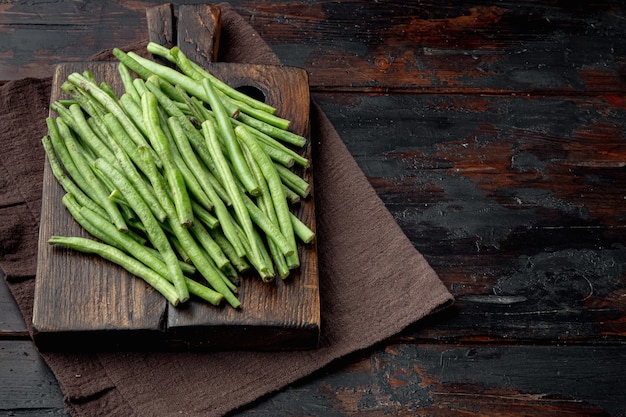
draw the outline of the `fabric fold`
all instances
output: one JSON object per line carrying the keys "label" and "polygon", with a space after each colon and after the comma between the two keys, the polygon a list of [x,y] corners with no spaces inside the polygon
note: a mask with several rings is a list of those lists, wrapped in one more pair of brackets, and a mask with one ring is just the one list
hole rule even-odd
{"label": "fabric fold", "polygon": [[[65,397],[68,410],[74,416],[220,416],[288,385],[353,352],[368,348],[451,303],[453,298],[432,268],[406,237],[363,174],[320,107],[313,103],[311,110],[312,140],[314,144],[314,174],[318,232],[318,248],[322,310],[322,335],[320,349],[288,352],[108,352],[73,354],[43,352],[44,358],[57,378]],[[0,212],[3,217],[0,263],[27,324],[32,320],[33,286],[36,264],[43,155],[39,139],[45,134],[51,84],[50,79],[40,80],[30,79],[0,84],[0,122],[5,128],[0,134],[0,141],[7,150],[0,166]],[[279,59],[248,23],[227,4],[222,3],[221,61],[263,64],[280,64]],[[94,58],[105,61],[112,58],[107,50]],[[146,46],[144,42],[131,45],[128,49]]]}

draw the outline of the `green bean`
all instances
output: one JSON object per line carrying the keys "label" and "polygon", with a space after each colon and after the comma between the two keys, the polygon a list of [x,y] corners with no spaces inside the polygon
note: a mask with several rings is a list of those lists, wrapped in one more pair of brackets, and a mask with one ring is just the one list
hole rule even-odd
{"label": "green bean", "polygon": [[[85,193],[83,188],[87,188],[84,178],[74,163],[69,153],[61,136],[59,122],[53,118],[49,117],[46,121],[48,128],[51,149],[48,149],[48,144],[44,141],[44,147],[51,163],[51,168],[57,171],[57,176],[67,178],[63,171],[63,166],[70,176],[67,180],[61,179],[61,183],[68,187],[67,192],[71,192],[79,199],[83,205],[87,205],[92,209],[104,216],[108,216],[107,212],[87,193]],[[63,133],[68,136],[72,133],[68,130]],[[63,125],[64,129],[68,129],[66,125]],[[54,153],[58,154],[58,160]]]}
{"label": "green bean", "polygon": [[260,250],[261,256],[262,265],[258,270],[260,277],[263,282],[269,282],[275,278],[275,268],[270,255],[265,245],[260,233],[255,229],[255,235],[256,243]]}
{"label": "green bean", "polygon": [[249,149],[251,153],[257,162],[267,182],[270,193],[276,212],[278,223],[283,234],[290,244],[295,253],[287,257],[287,261],[290,268],[293,269],[299,266],[299,262],[297,252],[297,246],[294,235],[293,227],[289,218],[289,209],[280,178],[276,170],[275,165],[265,153],[263,153],[258,144],[250,132],[243,126],[239,126],[234,129],[236,134]]}
{"label": "green bean", "polygon": [[204,249],[219,269],[223,268],[230,262],[221,249],[221,248],[212,238],[206,229],[199,223],[195,223],[190,230],[192,234]]}
{"label": "green bean", "polygon": [[[238,307],[240,303],[232,293],[215,275],[208,264],[209,260],[205,257],[200,248],[191,236],[189,230],[182,227],[178,221],[173,221],[176,217],[174,204],[171,200],[164,186],[164,180],[157,171],[156,167],[152,164],[148,164],[152,169],[148,176],[162,205],[168,214],[168,222],[170,231],[178,240],[182,248],[189,257],[190,261],[194,264],[200,273],[215,290],[221,293],[229,304],[234,307]],[[221,224],[228,223],[228,220],[223,217],[222,209],[228,214],[227,209],[222,205],[217,204],[215,207],[217,211],[222,217],[218,216]],[[141,151],[146,160],[150,162],[151,154],[142,148]]]}
{"label": "green bean", "polygon": [[139,94],[135,88],[132,77],[127,66],[124,63],[120,62],[118,64],[118,72],[122,81],[124,87],[125,93],[131,95],[132,99],[139,103],[141,98]]}
{"label": "green bean", "polygon": [[310,161],[306,158],[301,155],[297,152],[286,146],[274,138],[249,125],[246,125],[242,122],[236,119],[232,119],[233,126],[235,127],[242,124],[245,125],[248,130],[257,138],[259,142],[265,145],[264,150],[270,147],[275,148],[279,151],[286,154],[293,159],[293,162],[298,165],[306,168],[310,165]]}
{"label": "green bean", "polygon": [[103,258],[121,266],[130,273],[141,278],[163,295],[173,306],[177,306],[180,301],[178,294],[173,285],[162,276],[140,262],[124,253],[120,250],[110,245],[85,238],[75,237],[52,236],[48,241],[49,244],[56,245],[63,245],[82,252],[96,254]]}
{"label": "green bean", "polygon": [[[64,203],[68,208],[76,220],[92,235],[108,244],[126,252],[130,256],[134,257],[148,267],[155,271],[167,271],[167,265],[163,262],[161,254],[157,251],[151,249],[140,244],[125,234],[119,232],[105,219],[101,217],[96,213],[85,207],[79,207],[72,203],[69,197],[64,197]],[[189,278],[185,277],[185,281],[190,293],[202,298],[214,305],[219,305],[224,298],[221,294],[196,282]],[[179,262],[180,268],[189,273],[195,273],[195,268],[190,265]],[[169,280],[169,274],[163,274],[164,277]]]}
{"label": "green bean", "polygon": [[[247,191],[252,195],[257,195],[260,191],[259,187],[251,173],[245,161],[239,144],[231,124],[223,106],[217,97],[213,87],[208,79],[203,79],[202,83],[215,117],[216,123],[219,128],[222,139],[235,172]],[[212,154],[215,159],[215,149]]]}
{"label": "green bean", "polygon": [[240,110],[240,114],[245,114],[255,119],[267,124],[275,127],[282,130],[287,131],[290,125],[290,121],[286,119],[279,117],[274,114],[263,111],[251,106],[244,101],[237,100],[233,99],[231,103]]}
{"label": "green bean", "polygon": [[[116,100],[113,99],[101,90],[98,86],[76,73],[73,73],[68,76],[68,80],[74,84],[83,88],[90,93],[92,97],[103,105],[107,110],[115,115],[129,135],[135,142],[137,146],[149,146],[145,138],[141,132],[123,110]],[[160,162],[157,157],[154,162],[161,166]]]}
{"label": "green bean", "polygon": [[206,172],[196,154],[191,146],[186,134],[183,129],[178,117],[169,117],[168,122],[175,144],[186,165],[190,170],[193,175],[198,182],[205,190],[210,189],[214,189],[209,177]]}
{"label": "green bean", "polygon": [[[214,206],[213,202],[209,197],[206,191],[208,187],[203,187],[195,173],[193,172],[185,162],[184,158],[180,154],[179,150],[175,145],[171,147],[171,154],[172,160],[181,173],[185,182],[187,188],[191,196],[194,197],[195,201],[203,206],[207,210],[212,210]],[[194,201],[193,198],[190,202],[193,210],[193,205]]]}
{"label": "green bean", "polygon": [[211,229],[213,229],[219,226],[219,219],[218,219],[202,206],[198,203],[192,200],[192,207],[194,211],[195,218],[196,218]]}
{"label": "green bean", "polygon": [[[253,236],[253,226],[247,209],[243,201],[242,196],[236,184],[232,173],[229,168],[225,157],[221,151],[214,124],[211,120],[207,120],[202,125],[203,131],[208,148],[211,153],[225,183],[224,186],[228,192],[231,199],[236,216],[243,229],[251,247],[252,263],[260,261],[260,256],[259,249]],[[245,160],[241,162],[245,164]]]}
{"label": "green bean", "polygon": [[230,261],[230,264],[239,272],[244,272],[249,270],[250,265],[245,259],[243,253],[241,256],[238,252],[233,246],[230,239],[226,237],[222,229],[217,228],[209,230],[209,234],[213,237],[214,241],[219,245],[223,252],[227,257]]}
{"label": "green bean", "polygon": [[114,100],[118,100],[115,92],[111,85],[104,81],[99,84],[100,89],[103,91],[110,97]]}
{"label": "green bean", "polygon": [[108,113],[103,116],[102,121],[106,130],[112,133],[108,136],[115,141],[119,147],[123,149],[123,150],[138,168],[144,173],[148,168],[144,165],[145,163],[140,155],[137,147],[119,121],[113,114]]}
{"label": "green bean", "polygon": [[[246,235],[244,231],[238,223],[235,227],[242,238],[241,239],[246,251],[246,257],[250,262],[257,272],[259,276],[263,281],[267,282],[273,278],[273,266],[266,253],[265,246],[261,244],[259,235],[256,229],[252,229],[252,233],[249,239]],[[255,256],[252,252],[252,245],[257,246],[258,251],[258,255]]]}
{"label": "green bean", "polygon": [[300,202],[301,201],[301,197],[296,193],[292,190],[283,184],[283,191],[287,200],[290,204],[296,204]]}
{"label": "green bean", "polygon": [[149,135],[148,136],[150,142],[160,158],[162,162],[166,179],[174,198],[174,203],[178,220],[183,227],[190,227],[193,223],[193,213],[190,200],[183,177],[178,168],[174,164],[171,159],[168,140],[159,123],[158,103],[154,95],[147,90],[142,96],[142,106],[144,122]]}
{"label": "green bean", "polygon": [[[132,71],[141,77],[141,78],[146,79],[152,75],[153,73],[144,66],[135,60],[129,57],[127,53],[118,48],[113,48],[112,53],[118,60],[120,62]],[[140,94],[142,93],[139,91],[137,92]]]}
{"label": "green bean", "polygon": [[271,221],[269,217],[246,195],[243,195],[242,198],[252,220],[267,236],[269,238],[276,243],[284,255],[288,256],[293,254],[294,250],[289,244],[287,240],[283,235],[281,231],[275,223]]}
{"label": "green bean", "polygon": [[66,82],[61,86],[61,90],[66,92],[71,95],[75,102],[76,103],[69,103],[67,107],[69,108],[72,104],[77,104],[84,110],[92,117],[97,117],[103,115],[107,110],[99,103],[94,100],[92,100],[88,93],[83,89],[74,85],[73,83]]}
{"label": "green bean", "polygon": [[133,52],[128,52],[127,56],[146,69],[142,71],[151,73],[147,77],[141,76],[147,80],[152,74],[157,75],[171,85],[178,85],[193,95],[203,100],[203,101],[207,100],[206,94],[203,90],[201,83],[174,69],[162,65],[148,59],[144,58]]}
{"label": "green bean", "polygon": [[[240,302],[219,276],[215,272],[210,260],[205,255],[191,235],[189,230],[181,226],[179,222],[172,221],[171,217],[167,219],[174,234],[179,240],[181,245],[185,250],[200,273],[215,290],[223,295],[225,300],[234,308],[238,308],[241,304]],[[171,212],[174,210],[173,204],[170,200],[169,206],[166,201],[166,211]]]}
{"label": "green bean", "polygon": [[85,183],[80,185],[84,192],[97,202],[106,212],[118,229],[123,232],[128,230],[127,226],[118,206],[108,198],[107,191],[101,180],[97,178],[95,173],[87,159],[87,157],[72,135],[64,137],[64,141],[72,160],[84,179]]}
{"label": "green bean", "polygon": [[51,140],[49,136],[44,136],[42,139],[42,143],[50,165],[53,175],[65,191],[75,197],[83,205],[88,206],[92,209],[99,212],[101,215],[106,216],[106,212],[98,205],[77,186],[70,177],[66,175],[61,163],[56,156]]}
{"label": "green bean", "polygon": [[[133,58],[139,56],[131,52],[130,53],[126,53],[115,47],[112,52],[115,57],[121,62],[134,72],[141,77],[141,79],[137,78],[133,81],[139,95],[142,95],[142,84],[140,81],[146,80],[155,73],[152,71],[136,59]],[[163,87],[167,94],[178,101],[182,101],[173,85],[168,83],[169,84]],[[149,59],[145,61],[152,62]],[[154,63],[156,65],[160,65],[155,63]]]}
{"label": "green bean", "polygon": [[91,70],[84,70],[82,74],[85,78],[94,83],[96,83],[97,82]]}
{"label": "green bean", "polygon": [[176,61],[169,51],[171,50],[162,45],[155,42],[149,42],[147,46],[147,51],[154,55],[160,56],[164,58],[171,63],[176,64]]}
{"label": "green bean", "polygon": [[304,146],[306,143],[306,138],[289,131],[269,124],[261,120],[255,118],[245,113],[240,112],[236,119],[240,121],[245,125],[253,127],[269,136],[287,143],[300,147]]}
{"label": "green bean", "polygon": [[182,271],[178,263],[178,259],[172,248],[159,223],[153,215],[146,203],[132,185],[117,168],[102,159],[97,159],[95,165],[102,174],[110,178],[122,193],[138,216],[144,226],[149,239],[152,244],[162,255],[180,298],[181,302],[187,301],[189,297],[188,288],[186,287]]}
{"label": "green bean", "polygon": [[[222,269],[218,269],[217,267],[213,267],[214,271],[216,275],[220,277],[224,283],[233,293],[238,293],[238,289],[237,284],[236,284],[232,281]],[[231,264],[227,264],[224,268],[225,268]]]}
{"label": "green bean", "polygon": [[[197,97],[208,104],[208,98],[201,82],[190,77],[185,74],[174,69],[160,64],[148,59],[144,58],[133,52],[128,52],[128,57],[134,60],[139,65],[144,67],[144,72],[148,72],[159,77],[167,83],[163,87],[168,89],[167,93],[172,97],[176,97],[178,93],[169,91],[169,86],[179,86],[185,90],[191,95]],[[222,96],[220,100],[223,106],[228,109],[230,116],[234,116],[239,113],[239,109],[233,105],[231,100],[225,100]],[[147,80],[150,76],[142,78]]]}
{"label": "green bean", "polygon": [[[278,223],[275,210],[271,198],[267,183],[260,168],[250,151],[248,147],[244,144],[242,147],[244,154],[253,174],[257,180],[261,189],[261,193],[257,198],[257,203],[260,207],[260,210],[266,215],[270,222],[274,224]],[[285,253],[273,239],[267,241],[270,253],[273,260],[276,271],[281,279],[285,279],[289,276],[290,271],[285,259]],[[279,231],[284,240],[282,232]],[[292,253],[287,252],[287,256]]]}
{"label": "green bean", "polygon": [[[207,179],[211,182],[214,190],[221,199],[227,206],[231,205],[230,198],[219,182],[215,177],[216,169],[215,164],[207,149],[203,136],[191,123],[179,108],[175,105],[173,101],[162,92],[159,87],[160,83],[159,78],[155,76],[149,79],[145,85],[148,90],[153,93],[166,112],[172,117],[176,117],[187,137],[208,171]],[[213,202],[213,197],[209,196]]]}
{"label": "green bean", "polygon": [[[111,144],[115,154],[117,162],[126,176],[141,196],[146,202],[155,217],[161,222],[165,221],[167,214],[156,197],[146,181],[141,176],[129,156],[117,142],[119,140],[121,143],[126,134],[116,117],[109,113],[105,117],[106,128],[110,132],[111,140]],[[131,148],[131,152],[135,155],[137,162],[143,161],[135,148]]]}
{"label": "green bean", "polygon": [[124,94],[119,98],[119,103],[123,110],[127,113],[129,117],[145,137],[148,133],[143,120],[143,115],[141,105],[141,98],[137,102],[130,94]]}
{"label": "green bean", "polygon": [[[171,62],[178,65],[178,60],[187,60],[193,72],[197,76],[208,78],[220,90],[230,97],[246,103],[251,106],[259,109],[271,114],[275,113],[276,109],[270,105],[255,99],[233,88],[220,80],[194,62],[189,60],[180,49],[176,47],[169,49],[153,42],[147,44],[147,49],[150,53],[161,56]],[[173,54],[176,48],[176,56]]]}
{"label": "green bean", "polygon": [[301,177],[296,174],[292,171],[281,165],[275,163],[275,169],[279,176],[283,184],[291,189],[304,199],[309,195],[310,191],[310,184],[305,180]]}
{"label": "green bean", "polygon": [[315,238],[315,233],[301,220],[297,216],[290,212],[290,218],[294,231],[295,235],[304,243],[309,243]]}
{"label": "green bean", "polygon": [[[135,78],[133,81],[133,85],[134,85],[139,95],[142,96],[145,92],[146,91],[145,80],[140,78]],[[139,101],[138,104],[141,104],[141,101]]]}

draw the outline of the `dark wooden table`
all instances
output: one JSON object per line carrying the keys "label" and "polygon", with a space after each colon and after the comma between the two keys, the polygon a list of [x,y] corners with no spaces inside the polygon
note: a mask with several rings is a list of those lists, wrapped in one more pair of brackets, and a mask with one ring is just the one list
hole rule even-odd
{"label": "dark wooden table", "polygon": [[[428,260],[457,299],[455,306],[364,352],[354,354],[236,414],[260,416],[499,415],[626,416],[626,5],[620,1],[335,1],[231,1],[235,9],[248,19],[286,64],[308,69],[312,95],[331,119],[349,149],[405,233]],[[34,1],[0,3],[0,80],[50,76],[55,62],[81,60],[103,49],[146,37],[145,10],[153,1]],[[65,415],[62,396],[54,377],[38,355],[4,283],[0,288],[0,414],[16,416]]]}

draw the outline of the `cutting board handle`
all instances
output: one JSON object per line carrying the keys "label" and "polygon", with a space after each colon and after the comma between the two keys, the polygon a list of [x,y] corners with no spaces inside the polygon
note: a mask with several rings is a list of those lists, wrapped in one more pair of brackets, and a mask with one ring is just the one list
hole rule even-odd
{"label": "cutting board handle", "polygon": [[210,4],[181,5],[176,9],[170,2],[160,5],[147,8],[147,23],[150,41],[170,48],[177,45],[186,56],[200,65],[217,61],[221,24],[221,10],[218,5]]}

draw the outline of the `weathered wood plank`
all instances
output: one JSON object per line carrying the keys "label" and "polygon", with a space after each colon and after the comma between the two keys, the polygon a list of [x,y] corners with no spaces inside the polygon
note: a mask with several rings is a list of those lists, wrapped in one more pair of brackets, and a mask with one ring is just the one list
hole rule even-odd
{"label": "weathered wood plank", "polygon": [[[572,2],[510,1],[362,2],[230,2],[270,44],[284,62],[308,69],[313,90],[331,93],[315,95],[366,174],[403,229],[457,297],[456,305],[370,352],[355,355],[234,415],[451,415],[626,415],[624,387],[626,314],[624,305],[626,253],[624,249],[624,100],[626,65],[624,5],[616,1]],[[50,75],[55,63],[70,59],[80,61],[98,51],[146,37],[145,7],[157,2],[36,2],[0,4],[0,79]],[[42,402],[37,399],[54,378],[36,376],[41,362],[22,359],[25,341],[0,341],[0,381],[0,406],[13,399],[8,412],[16,416],[65,415],[60,392]],[[33,376],[31,382],[11,386],[14,368]],[[2,305],[0,327],[13,329],[16,322],[7,320],[8,303]],[[409,94],[390,97],[357,94],[364,91]]]}
{"label": "weathered wood plank", "polygon": [[197,4],[195,5],[181,5],[178,9],[177,30],[177,43],[182,52],[190,59],[197,63],[203,64],[209,62],[213,62],[217,61],[219,46],[221,26],[221,9],[215,5],[211,4]]}
{"label": "weathered wood plank", "polygon": [[56,416],[64,416],[68,415],[65,410],[62,394],[54,376],[39,354],[31,341],[10,341],[0,340],[0,411],[5,412],[9,415],[16,416],[33,416],[37,415]]}
{"label": "weathered wood plank", "polygon": [[3,314],[0,314],[0,338],[25,338],[29,336],[25,322],[12,295],[9,290],[4,279],[4,274],[0,269],[0,310]]}
{"label": "weathered wood plank", "polygon": [[[306,5],[287,2],[231,2],[234,8],[252,24],[286,64],[307,68],[313,90],[400,92],[482,92],[497,93],[524,92],[570,94],[577,92],[625,92],[626,50],[621,41],[626,34],[625,8],[621,2],[613,1],[554,5],[538,1],[485,3],[476,1],[412,2],[372,2],[363,0],[348,2],[310,2]],[[53,63],[69,59],[82,60],[101,50],[147,38],[145,8],[154,2],[107,2],[85,1],[78,10],[73,2],[66,0],[52,4],[47,2],[9,3],[0,6],[0,33],[5,39],[0,51],[0,79],[28,76],[51,76]],[[82,39],[80,45],[74,42],[77,36]]]}
{"label": "weathered wood plank", "polygon": [[[460,346],[400,343],[390,344],[383,349],[353,355],[340,361],[334,369],[327,369],[231,415],[280,416],[379,415],[412,415],[416,413],[441,416],[459,413],[466,415],[508,415],[617,416],[626,412],[626,398],[622,389],[626,380],[622,370],[626,368],[626,351],[623,346]],[[15,415],[34,415],[35,410],[47,415],[64,415],[62,397],[53,376],[29,342],[0,342],[0,410],[17,410]]]}
{"label": "weathered wood plank", "polygon": [[449,286],[458,299],[447,320],[434,325],[423,337],[456,338],[467,340],[538,340],[599,341],[624,340],[626,329],[626,310],[621,296],[625,291],[626,240],[623,223],[626,180],[623,169],[626,158],[626,112],[621,102],[604,97],[589,98],[565,97],[492,97],[415,95],[354,97],[348,94],[314,95],[402,229]]}
{"label": "weathered wood plank", "polygon": [[398,415],[405,416],[421,415],[438,416],[460,415],[475,416],[491,415],[510,416],[526,415],[531,416],[557,415],[562,416],[618,416],[626,411],[626,397],[622,388],[626,378],[622,371],[626,366],[626,349],[622,346],[607,347],[527,346],[495,347],[399,344],[391,344],[371,354],[365,354],[341,361],[339,369],[329,370],[296,384],[236,415],[241,416],[300,416],[356,415],[363,416]]}

